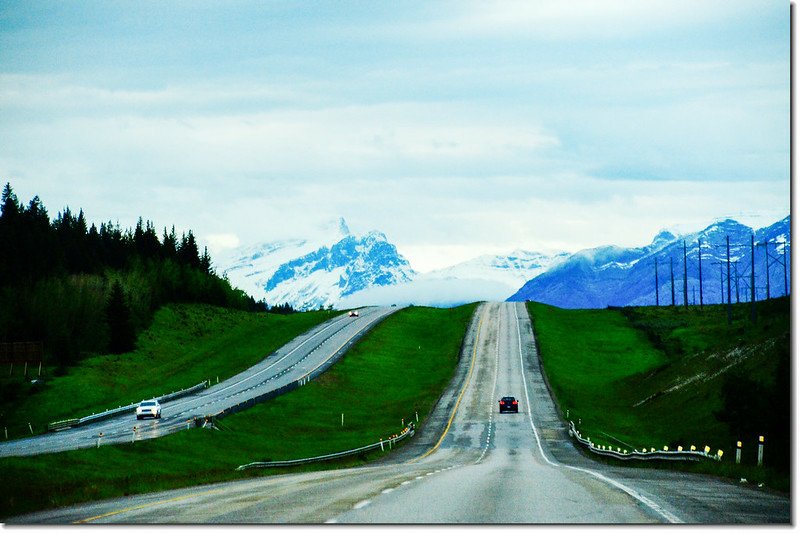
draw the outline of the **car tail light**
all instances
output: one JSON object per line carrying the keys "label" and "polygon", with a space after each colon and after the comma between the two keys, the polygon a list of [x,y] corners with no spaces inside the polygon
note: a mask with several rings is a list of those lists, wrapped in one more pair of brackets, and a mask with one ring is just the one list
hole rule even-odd
{"label": "car tail light", "polygon": [[501,404],[499,405],[504,405],[504,401],[501,400],[499,403]]}
{"label": "car tail light", "polygon": [[518,403],[516,400],[512,402],[513,405],[517,405]]}

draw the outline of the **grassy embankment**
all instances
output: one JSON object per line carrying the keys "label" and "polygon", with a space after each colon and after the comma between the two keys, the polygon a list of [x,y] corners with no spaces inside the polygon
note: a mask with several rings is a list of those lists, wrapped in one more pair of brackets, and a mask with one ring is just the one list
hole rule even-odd
{"label": "grassy embankment", "polygon": [[[727,325],[725,306],[679,308],[651,307],[597,310],[566,310],[535,303],[529,304],[544,366],[562,413],[581,426],[582,433],[598,444],[633,449],[707,445],[724,451],[722,463],[691,464],[690,469],[756,481],[787,491],[789,484],[789,300],[784,298],[758,303],[758,322],[754,325],[749,322],[749,304],[734,305],[734,323]],[[755,467],[758,434],[766,435],[765,468]],[[734,465],[736,440],[744,441],[742,465]]]}
{"label": "grassy embankment", "polygon": [[12,375],[4,374],[0,382],[0,428],[7,428],[9,439],[30,436],[29,422],[36,433],[46,432],[46,423],[69,418],[79,417],[193,386],[205,380],[223,380],[251,366],[293,338],[336,314],[330,310],[286,315],[252,313],[200,304],[172,304],[161,308],[156,314],[150,327],[139,336],[136,350],[122,355],[103,355],[84,359],[63,376],[52,376],[52,368],[45,371],[46,384],[41,389],[23,380],[21,369],[17,367]]}
{"label": "grassy embankment", "polygon": [[[155,440],[33,457],[0,459],[4,480],[0,487],[0,518],[33,510],[110,497],[278,473],[274,470],[235,471],[236,466],[252,461],[288,459],[318,455],[358,447],[399,432],[403,417],[408,421],[417,410],[422,422],[454,373],[461,341],[475,306],[469,305],[453,309],[407,308],[392,315],[370,332],[324,375],[301,388],[220,421],[221,431],[196,429]],[[305,465],[294,470],[309,470],[362,463],[367,457],[357,457],[330,464]],[[345,414],[345,425],[341,427],[341,413]]]}

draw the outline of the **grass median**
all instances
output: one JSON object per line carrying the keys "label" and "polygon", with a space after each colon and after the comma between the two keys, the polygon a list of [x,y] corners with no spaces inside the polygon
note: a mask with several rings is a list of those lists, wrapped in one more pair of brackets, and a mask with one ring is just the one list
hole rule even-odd
{"label": "grass median", "polygon": [[[623,449],[698,447],[710,446],[714,452],[722,449],[724,462],[692,467],[717,474],[765,482],[786,491],[789,483],[789,300],[783,298],[757,304],[757,323],[751,323],[749,303],[733,307],[733,323],[728,326],[725,305],[687,308],[651,307],[593,310],[567,310],[530,302],[528,308],[533,320],[543,365],[560,408],[595,443]],[[766,435],[769,446],[764,468],[755,467],[758,435]],[[732,465],[738,439],[744,442],[743,464]]]}
{"label": "grass median", "polygon": [[[237,466],[253,461],[294,459],[347,450],[375,442],[400,431],[402,419],[409,420],[417,412],[422,422],[454,374],[461,342],[476,305],[469,305],[452,309],[408,308],[391,315],[366,335],[329,371],[303,387],[220,421],[219,431],[199,429],[185,431],[156,440],[31,457],[0,459],[0,469],[4,479],[0,489],[0,518],[35,510],[118,496],[277,473],[273,470],[234,471]],[[357,464],[366,459],[356,457],[332,466]],[[327,468],[333,465],[320,464],[298,467],[294,470]]]}

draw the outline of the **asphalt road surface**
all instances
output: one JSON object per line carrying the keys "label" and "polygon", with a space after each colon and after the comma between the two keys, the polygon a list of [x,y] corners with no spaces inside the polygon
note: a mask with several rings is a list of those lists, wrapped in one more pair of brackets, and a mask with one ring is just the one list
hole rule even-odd
{"label": "asphalt road surface", "polygon": [[344,352],[364,333],[388,315],[398,309],[393,307],[368,307],[360,310],[360,316],[354,318],[344,314],[323,323],[294,339],[254,366],[227,380],[191,395],[162,403],[162,419],[136,420],[134,412],[124,413],[104,420],[78,427],[33,437],[0,443],[0,457],[33,455],[96,446],[101,433],[101,445],[155,438],[186,429],[188,420],[214,414],[258,396],[280,388],[297,380]]}
{"label": "asphalt road surface", "polygon": [[[557,415],[542,376],[528,315],[522,303],[483,304],[477,311],[468,332],[456,376],[424,426],[409,442],[381,461],[368,467],[275,476],[118,499],[33,514],[13,519],[8,523],[427,523],[747,523],[790,522],[790,502],[787,496],[705,476],[641,468],[612,467],[592,461],[575,449]],[[510,394],[521,400],[519,414],[498,413],[497,399]]]}

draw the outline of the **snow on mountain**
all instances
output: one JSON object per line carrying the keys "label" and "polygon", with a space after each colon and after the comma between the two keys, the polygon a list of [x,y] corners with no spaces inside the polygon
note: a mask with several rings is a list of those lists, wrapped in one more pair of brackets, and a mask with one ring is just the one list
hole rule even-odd
{"label": "snow on mountain", "polygon": [[[730,238],[730,254],[732,277],[732,301],[744,301],[749,299],[749,288],[751,257],[751,235],[760,244],[755,250],[756,297],[761,300],[766,296],[767,276],[766,259],[763,242],[767,240],[770,257],[769,279],[772,297],[784,293],[783,249],[790,236],[790,218],[786,217],[772,225],[756,231],[734,220],[728,219],[714,223],[701,231],[682,236],[666,231],[659,233],[649,245],[638,248],[626,248],[607,246],[580,251],[523,285],[509,300],[514,301],[533,300],[568,308],[594,308],[610,306],[643,305],[655,305],[655,273],[657,264],[659,275],[659,304],[664,305],[672,302],[673,284],[676,304],[683,304],[683,250],[686,242],[687,299],[690,304],[700,302],[700,258],[703,272],[702,290],[704,303],[720,303],[723,296],[727,297],[726,276],[726,237]],[[789,255],[787,253],[786,286],[791,268]],[[719,275],[724,264],[724,276]]]}
{"label": "snow on mountain", "polygon": [[308,309],[337,304],[341,298],[369,287],[389,285],[410,281],[416,274],[383,233],[375,231],[362,235],[352,235],[343,218],[325,226],[315,239],[292,239],[261,244],[236,250],[226,262],[223,271],[232,284],[258,299],[265,299],[271,306],[288,302],[296,308]]}
{"label": "snow on mountain", "polygon": [[[483,255],[452,266],[430,272],[420,276],[419,280],[468,280],[472,283],[485,286],[476,294],[487,295],[489,300],[504,300],[512,294],[523,284],[568,258],[569,254],[565,252],[561,252],[550,255],[524,250],[516,250],[508,255]],[[487,293],[486,289],[491,286],[492,290]]]}

